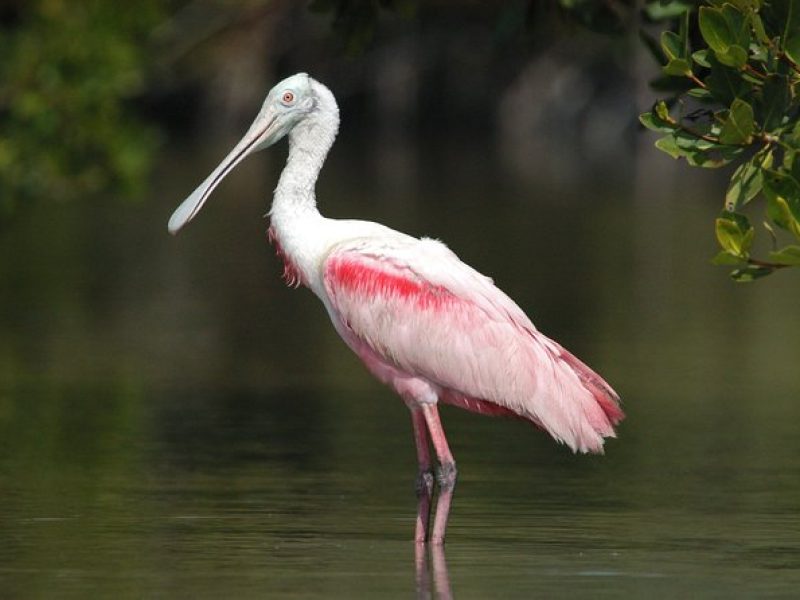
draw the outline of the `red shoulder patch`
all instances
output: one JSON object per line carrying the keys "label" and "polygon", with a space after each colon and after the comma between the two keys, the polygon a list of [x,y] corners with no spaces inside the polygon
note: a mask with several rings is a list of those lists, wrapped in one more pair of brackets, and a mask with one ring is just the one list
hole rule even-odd
{"label": "red shoulder patch", "polygon": [[325,271],[342,288],[356,295],[372,296],[394,296],[411,302],[421,309],[437,309],[455,300],[455,296],[446,288],[433,285],[411,274],[403,273],[377,261],[351,259],[345,256],[335,256],[330,259]]}

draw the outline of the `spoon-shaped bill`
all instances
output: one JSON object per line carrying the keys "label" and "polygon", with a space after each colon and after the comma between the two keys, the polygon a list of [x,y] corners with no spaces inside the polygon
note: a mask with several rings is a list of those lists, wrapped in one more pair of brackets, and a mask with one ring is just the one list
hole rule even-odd
{"label": "spoon-shaped bill", "polygon": [[213,191],[223,178],[240,162],[248,155],[275,142],[280,138],[282,133],[276,125],[275,115],[270,111],[264,111],[255,120],[247,132],[232,150],[205,180],[182,202],[169,219],[168,229],[171,234],[175,234],[199,212]]}

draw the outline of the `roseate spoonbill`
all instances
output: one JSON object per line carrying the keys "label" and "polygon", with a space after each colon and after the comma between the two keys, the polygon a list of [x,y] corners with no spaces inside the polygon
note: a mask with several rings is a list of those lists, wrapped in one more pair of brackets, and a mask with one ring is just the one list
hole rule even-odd
{"label": "roseate spoonbill", "polygon": [[[416,484],[418,503],[415,540],[442,544],[457,472],[436,407],[440,401],[482,414],[514,416],[531,422],[576,452],[603,452],[604,437],[615,437],[614,426],[624,417],[618,396],[600,376],[558,344],[540,333],[520,308],[489,279],[459,260],[442,242],[426,238],[418,239],[372,222],[323,218],[316,207],[315,182],[339,128],[338,104],[328,88],[302,72],[283,80],[271,90],[250,128],[222,162],[174,212],[167,227],[174,234],[195,217],[219,182],[245,157],[289,135],[289,154],[270,208],[269,236],[284,264],[284,275],[288,285],[309,287],[322,301],[336,330],[374,376],[397,391],[410,410],[419,468]],[[434,482],[440,487],[431,535],[428,528]],[[434,479],[431,443],[439,466]]]}

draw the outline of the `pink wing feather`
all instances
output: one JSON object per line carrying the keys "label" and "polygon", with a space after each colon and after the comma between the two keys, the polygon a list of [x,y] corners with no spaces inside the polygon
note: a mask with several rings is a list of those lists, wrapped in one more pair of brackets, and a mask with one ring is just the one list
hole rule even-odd
{"label": "pink wing feather", "polygon": [[336,247],[323,264],[324,283],[331,307],[348,337],[354,337],[388,366],[406,376],[422,378],[439,388],[441,400],[473,411],[488,414],[511,414],[530,420],[576,451],[602,452],[603,438],[615,436],[613,427],[623,418],[618,396],[600,376],[559,345],[537,331],[523,311],[488,279],[459,260],[445,245],[431,239],[381,240],[362,238]]}

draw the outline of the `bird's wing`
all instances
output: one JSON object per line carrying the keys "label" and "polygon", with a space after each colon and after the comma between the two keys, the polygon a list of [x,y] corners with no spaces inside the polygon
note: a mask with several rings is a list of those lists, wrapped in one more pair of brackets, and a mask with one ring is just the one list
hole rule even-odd
{"label": "bird's wing", "polygon": [[430,239],[365,237],[344,242],[334,247],[323,263],[323,281],[330,305],[342,325],[385,361],[405,373],[421,376],[458,397],[491,403],[531,420],[577,451],[602,451],[602,438],[613,435],[613,425],[622,418],[616,394],[598,375],[556,343],[539,333],[522,310],[487,278],[459,260],[457,256],[441,243]]}

